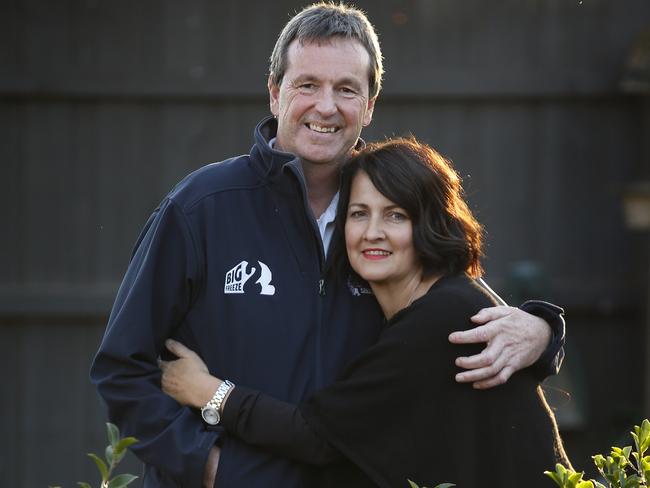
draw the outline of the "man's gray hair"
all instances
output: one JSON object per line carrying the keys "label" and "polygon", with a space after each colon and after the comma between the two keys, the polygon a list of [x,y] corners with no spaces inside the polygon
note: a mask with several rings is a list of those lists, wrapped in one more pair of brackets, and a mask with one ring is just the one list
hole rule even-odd
{"label": "man's gray hair", "polygon": [[326,41],[333,38],[340,38],[356,40],[362,44],[370,56],[369,79],[369,98],[373,98],[380,92],[383,73],[382,55],[378,39],[374,29],[363,11],[357,8],[343,3],[319,2],[307,7],[290,19],[278,37],[270,59],[270,72],[271,82],[278,87],[281,83],[288,65],[288,47],[295,39],[302,43]]}

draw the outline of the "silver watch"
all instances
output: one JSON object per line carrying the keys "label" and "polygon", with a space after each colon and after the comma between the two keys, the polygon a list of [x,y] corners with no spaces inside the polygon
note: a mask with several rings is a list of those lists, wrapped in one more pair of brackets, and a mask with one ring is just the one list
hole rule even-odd
{"label": "silver watch", "polygon": [[221,419],[222,404],[227,394],[235,385],[226,379],[220,385],[212,398],[205,406],[201,408],[201,416],[206,423],[210,425],[218,425]]}

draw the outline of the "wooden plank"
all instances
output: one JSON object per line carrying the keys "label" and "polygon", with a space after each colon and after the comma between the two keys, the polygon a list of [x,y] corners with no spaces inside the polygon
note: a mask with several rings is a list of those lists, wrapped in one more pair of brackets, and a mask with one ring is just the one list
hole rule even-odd
{"label": "wooden plank", "polygon": [[[290,12],[305,4],[297,0],[270,6],[264,0],[218,3],[203,0],[184,3],[147,1],[133,3],[115,2],[48,2],[34,0],[9,6],[17,11],[20,24],[18,43],[19,62],[11,64],[7,78],[0,77],[0,93],[38,93],[138,95],[258,95],[263,93],[269,56],[278,33]],[[607,0],[571,1],[562,0],[532,1],[502,0],[498,2],[439,0],[395,3],[365,0],[357,3],[368,11],[381,36],[387,65],[386,94],[450,96],[593,94],[617,92],[618,71],[631,41],[650,21],[650,3],[645,0],[611,2]]]}
{"label": "wooden plank", "polygon": [[25,440],[21,435],[19,419],[22,415],[24,407],[22,372],[18,369],[19,361],[23,347],[22,342],[16,333],[16,328],[0,327],[0,342],[4,347],[5,351],[0,356],[0,366],[6,373],[0,385],[0,427],[0,435],[4,442],[0,444],[0,478],[5,486],[26,486],[18,468],[21,454],[27,447]]}
{"label": "wooden plank", "polygon": [[[6,418],[14,425],[9,430],[11,442],[4,444],[12,447],[14,459],[11,477],[18,481],[10,486],[47,486],[51,485],[72,486],[80,479],[96,484],[97,474],[95,465],[84,453],[94,452],[102,456],[106,443],[105,416],[93,387],[88,381],[88,371],[104,325],[88,322],[50,324],[34,322],[20,325],[0,327],[1,336],[25,346],[17,348],[11,365],[17,373],[12,394],[14,401],[2,408],[14,414]],[[131,459],[124,464],[123,469],[140,475],[140,464]],[[7,386],[5,381],[1,387],[4,394]],[[11,459],[2,454],[4,460]],[[36,463],[40,469],[33,469]],[[14,388],[17,383],[21,389]]]}
{"label": "wooden plank", "polygon": [[0,271],[1,281],[5,282],[18,280],[21,274],[20,265],[20,260],[16,253],[17,249],[14,244],[20,241],[20,223],[22,219],[20,201],[20,190],[22,186],[22,156],[20,150],[20,140],[22,136],[19,121],[19,111],[15,104],[5,103],[0,103],[0,163],[0,180],[3,184],[3,189],[0,193],[0,204],[3,226],[3,232],[4,238],[0,239]]}

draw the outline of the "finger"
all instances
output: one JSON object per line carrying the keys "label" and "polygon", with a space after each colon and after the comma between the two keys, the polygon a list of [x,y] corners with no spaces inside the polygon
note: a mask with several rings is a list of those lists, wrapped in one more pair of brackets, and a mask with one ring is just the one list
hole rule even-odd
{"label": "finger", "polygon": [[485,379],[492,378],[495,374],[495,369],[491,366],[487,366],[489,367],[475,369],[463,372],[456,374],[455,378],[456,382],[461,383],[473,383],[485,380]]}
{"label": "finger", "polygon": [[487,343],[494,338],[496,332],[494,324],[489,324],[476,327],[463,331],[458,331],[454,332],[449,335],[449,341],[455,344]]}
{"label": "finger", "polygon": [[473,383],[473,388],[482,390],[492,388],[506,383],[515,371],[511,367],[506,366],[496,375],[491,378]]}
{"label": "finger", "polygon": [[492,349],[488,348],[480,354],[469,358],[457,358],[456,365],[463,364],[465,360],[472,364],[472,361],[476,361],[480,366],[473,367],[467,371],[460,372],[456,376],[457,381],[466,383],[469,382],[475,383],[489,379],[498,374],[509,364],[506,356],[501,349],[496,348]]}
{"label": "finger", "polygon": [[495,306],[481,309],[478,313],[471,317],[472,322],[479,324],[484,324],[497,319],[502,318],[512,313],[512,307],[506,306]]}
{"label": "finger", "polygon": [[165,342],[167,349],[175,355],[180,358],[185,358],[190,357],[196,355],[193,351],[181,343],[172,339],[167,339]]}
{"label": "finger", "polygon": [[503,341],[501,341],[498,337],[493,341],[478,354],[467,357],[458,357],[455,362],[456,366],[466,369],[475,369],[488,367],[494,365],[502,366],[505,360],[507,359]]}

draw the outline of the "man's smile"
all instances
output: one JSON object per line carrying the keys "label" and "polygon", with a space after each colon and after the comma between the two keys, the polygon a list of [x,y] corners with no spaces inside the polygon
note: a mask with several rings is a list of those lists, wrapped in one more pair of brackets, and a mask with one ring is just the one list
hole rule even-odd
{"label": "man's smile", "polygon": [[337,126],[327,126],[321,125],[314,123],[305,123],[306,127],[311,130],[315,132],[322,133],[334,133],[339,131],[341,129]]}

